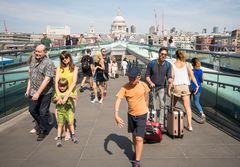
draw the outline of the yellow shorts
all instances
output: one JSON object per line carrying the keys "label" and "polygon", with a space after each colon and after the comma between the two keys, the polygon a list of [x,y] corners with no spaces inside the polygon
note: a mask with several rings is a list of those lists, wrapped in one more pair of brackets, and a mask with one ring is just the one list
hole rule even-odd
{"label": "yellow shorts", "polygon": [[59,125],[60,124],[65,124],[63,123],[68,122],[68,124],[73,124],[74,120],[74,115],[73,111],[69,110],[70,111],[58,111],[57,113],[58,121],[57,119]]}

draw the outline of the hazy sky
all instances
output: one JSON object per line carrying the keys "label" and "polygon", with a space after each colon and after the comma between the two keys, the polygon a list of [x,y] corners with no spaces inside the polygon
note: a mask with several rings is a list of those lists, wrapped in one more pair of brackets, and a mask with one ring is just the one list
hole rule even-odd
{"label": "hazy sky", "polygon": [[113,20],[117,14],[119,8],[123,17],[124,17],[128,27],[135,25],[138,33],[148,32],[150,26],[156,24],[154,10],[156,11],[157,17],[157,22],[161,28],[162,22],[162,13],[164,13],[164,25],[167,30],[175,26],[177,30],[196,32],[202,32],[202,28],[207,28],[208,33],[212,32],[213,26],[218,26],[221,32],[225,26],[229,30],[240,28],[240,0],[39,0],[0,0],[0,32],[4,32],[4,20],[6,20],[8,31],[13,32],[17,32],[40,33],[46,30],[46,25],[53,25],[58,26],[69,25],[71,28],[71,33],[81,33],[88,32],[90,25],[96,26],[95,27],[96,32],[109,32]]}

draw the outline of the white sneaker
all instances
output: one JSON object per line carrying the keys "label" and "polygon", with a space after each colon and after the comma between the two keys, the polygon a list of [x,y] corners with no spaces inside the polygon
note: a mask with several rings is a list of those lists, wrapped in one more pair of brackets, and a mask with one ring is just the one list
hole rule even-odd
{"label": "white sneaker", "polygon": [[99,102],[98,101],[98,100],[99,99],[95,98],[90,102],[95,103]]}
{"label": "white sneaker", "polygon": [[103,99],[102,97],[99,101],[100,105],[101,104],[103,103]]}
{"label": "white sneaker", "polygon": [[206,116],[203,112],[201,115],[201,121],[203,124],[206,120]]}
{"label": "white sneaker", "polygon": [[32,134],[36,133],[36,129],[34,127],[33,129],[28,132]]}

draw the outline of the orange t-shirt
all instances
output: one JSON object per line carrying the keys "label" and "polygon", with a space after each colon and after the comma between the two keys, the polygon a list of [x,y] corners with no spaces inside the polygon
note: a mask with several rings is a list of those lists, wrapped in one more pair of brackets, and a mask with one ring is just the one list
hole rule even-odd
{"label": "orange t-shirt", "polygon": [[145,95],[149,93],[150,89],[148,88],[147,84],[141,81],[139,81],[139,82],[136,86],[132,87],[129,83],[125,84],[119,91],[116,96],[120,98],[121,98],[125,97],[128,103],[128,112],[130,115],[137,116],[142,115],[148,112],[148,108],[147,103],[145,97]]}

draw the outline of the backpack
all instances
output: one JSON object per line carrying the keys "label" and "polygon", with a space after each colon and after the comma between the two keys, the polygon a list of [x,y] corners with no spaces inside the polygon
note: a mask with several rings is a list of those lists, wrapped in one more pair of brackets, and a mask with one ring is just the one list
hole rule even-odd
{"label": "backpack", "polygon": [[82,60],[82,69],[86,70],[90,69],[90,57],[88,56],[84,56]]}

